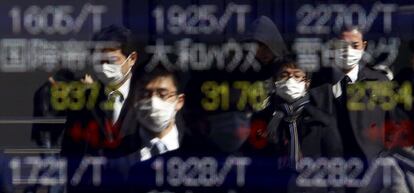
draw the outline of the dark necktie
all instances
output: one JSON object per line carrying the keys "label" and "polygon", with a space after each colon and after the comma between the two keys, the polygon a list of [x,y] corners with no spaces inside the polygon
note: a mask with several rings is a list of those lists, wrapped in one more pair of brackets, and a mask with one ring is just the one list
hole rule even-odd
{"label": "dark necktie", "polygon": [[151,148],[150,153],[151,151],[151,156],[153,156],[161,154],[165,152],[166,152],[167,148],[166,149],[165,143],[164,145],[161,141],[157,141],[156,144],[155,142]]}
{"label": "dark necktie", "polygon": [[345,75],[345,76],[340,82],[341,89],[342,93],[338,99],[341,105],[345,105],[346,107],[347,92],[347,88],[348,84],[352,82],[350,78],[348,77],[350,76]]}

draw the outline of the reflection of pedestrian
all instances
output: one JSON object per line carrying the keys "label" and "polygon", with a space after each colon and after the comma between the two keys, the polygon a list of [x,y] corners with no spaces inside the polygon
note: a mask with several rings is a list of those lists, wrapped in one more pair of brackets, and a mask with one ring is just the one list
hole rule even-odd
{"label": "reflection of pedestrian", "polygon": [[261,16],[252,23],[251,30],[248,35],[247,40],[257,43],[257,48],[255,57],[261,64],[262,71],[265,79],[270,78],[271,75],[276,72],[279,67],[280,62],[285,58],[288,53],[284,40],[279,31],[277,27],[270,18],[265,16]]}
{"label": "reflection of pedestrian", "polygon": [[[368,101],[372,100],[375,95],[363,88],[362,92],[358,92],[351,93],[350,86],[354,86],[362,85],[368,82],[381,84],[388,80],[384,74],[361,65],[360,61],[364,53],[367,43],[364,39],[362,31],[356,27],[350,27],[342,30],[338,40],[335,43],[335,58],[331,72],[333,78],[324,80],[319,77],[330,76],[319,72],[314,75],[315,79],[320,79],[310,92],[311,103],[328,113],[335,115],[336,120],[344,146],[343,144],[344,155],[346,159],[353,158],[358,158],[362,160],[366,166],[381,153],[384,147],[383,139],[372,135],[372,133],[383,134],[381,128],[390,112],[378,107],[371,109],[367,108]],[[362,107],[351,109],[351,102],[361,104]],[[347,191],[353,192],[355,188],[348,188]]]}
{"label": "reflection of pedestrian", "polygon": [[[130,175],[132,179],[139,178],[149,178],[148,175],[143,175],[143,170],[138,170],[130,169],[129,166],[133,168],[139,168],[144,164],[152,161],[160,156],[171,153],[174,153],[181,148],[182,140],[185,133],[185,129],[182,123],[180,111],[184,104],[184,97],[178,75],[163,68],[155,68],[155,69],[138,77],[133,77],[133,82],[136,87],[130,87],[135,91],[133,97],[133,107],[128,112],[127,117],[132,117],[130,124],[124,124],[125,130],[136,131],[126,136],[123,140],[132,139],[129,144],[136,144],[136,151],[128,155],[121,158],[107,160],[109,163],[103,180],[108,179],[108,186],[105,190],[121,191],[123,181],[115,181],[121,179]],[[135,180],[131,185],[134,189],[134,192],[148,192],[142,190],[149,186],[148,183],[142,184],[145,181],[139,180]]]}
{"label": "reflection of pedestrian", "polygon": [[[284,178],[289,185],[283,188],[294,187],[294,182],[297,165],[302,157],[310,157],[314,159],[325,157],[329,158],[342,156],[342,144],[338,129],[334,123],[334,117],[309,104],[308,88],[310,83],[306,73],[293,62],[282,63],[279,71],[273,78],[273,84],[275,88],[275,93],[271,95],[267,108],[253,115],[252,120],[252,129],[256,123],[264,122],[268,125],[252,131],[250,135],[257,141],[264,141],[267,143],[256,144],[257,151],[276,156],[278,160],[276,164],[279,171],[274,174],[285,172],[287,177]],[[306,189],[307,192],[325,192],[326,190],[314,188],[316,189]],[[286,190],[284,191],[291,192],[292,190]],[[283,190],[278,191],[283,193]]]}
{"label": "reflection of pedestrian", "polygon": [[[49,77],[47,82],[46,82],[35,92],[34,97],[34,105],[33,116],[37,118],[66,118],[66,110],[55,110],[51,104],[51,90],[52,86],[60,83],[61,82],[65,82],[67,83],[75,80],[73,72],[68,69],[63,68],[58,70],[54,75]],[[37,123],[32,125],[32,140],[34,140],[39,147],[45,148],[49,149],[53,147],[58,147],[61,145],[60,138],[63,132],[64,128],[64,124],[51,124]],[[57,185],[55,186],[48,187],[50,193],[57,193],[63,191],[63,187]],[[40,185],[34,185],[26,187],[25,192],[36,192],[39,186]],[[49,156],[53,157],[55,156],[41,154],[42,157],[45,157]],[[46,172],[44,169],[41,173]]]}
{"label": "reflection of pedestrian", "polygon": [[[372,139],[365,134],[367,130],[376,126],[379,128],[383,125],[386,117],[386,112],[379,108],[355,110],[356,109],[348,109],[349,105],[347,105],[349,98],[346,92],[349,85],[363,83],[369,81],[378,81],[379,85],[383,81],[389,81],[382,73],[370,69],[359,64],[365,49],[366,41],[364,41],[362,32],[357,28],[347,28],[342,31],[339,42],[345,45],[337,48],[336,52],[341,53],[348,53],[344,55],[339,55],[335,59],[334,66],[338,67],[342,72],[341,77],[336,83],[326,82],[315,88],[311,95],[312,101],[327,112],[331,113],[336,115],[338,124],[344,144],[344,154],[348,157],[359,157],[365,160],[370,160],[376,157],[383,148],[382,139]],[[359,102],[367,101],[371,96],[369,93],[362,95]]]}
{"label": "reflection of pedestrian", "polygon": [[145,85],[139,86],[137,91],[138,95],[134,104],[137,114],[137,119],[141,126],[139,134],[142,144],[140,151],[140,160],[147,160],[153,156],[177,149],[179,148],[179,141],[183,128],[177,128],[176,121],[176,114],[180,111],[184,104],[184,95],[179,88],[177,77],[171,72],[159,70],[161,71],[150,72],[149,78],[140,81]]}
{"label": "reflection of pedestrian", "polygon": [[[53,76],[49,77],[47,82],[46,82],[35,92],[34,97],[34,109],[33,113],[34,117],[43,118],[64,118],[66,115],[66,111],[59,111],[54,109],[50,103],[51,99],[51,89],[53,85],[58,84],[58,82],[67,82],[74,81],[74,74],[68,69],[59,69]],[[36,143],[39,146],[48,148],[55,147],[60,145],[59,139],[61,135],[64,128],[64,124],[43,124],[39,123],[32,126],[32,138]]]}
{"label": "reflection of pedestrian", "polygon": [[276,73],[280,67],[281,63],[288,57],[289,53],[284,40],[279,30],[273,21],[269,18],[265,16],[261,16],[251,24],[250,30],[248,34],[247,41],[249,41],[257,44],[255,59],[259,62],[261,67],[257,77],[261,80],[265,80],[264,83],[268,93],[272,93],[274,92],[271,79],[272,75]]}
{"label": "reflection of pedestrian", "polygon": [[[130,144],[123,143],[124,131],[119,129],[128,121],[124,119],[129,108],[132,107],[130,89],[131,78],[137,65],[135,65],[140,55],[136,50],[131,31],[127,28],[112,25],[104,28],[93,36],[93,42],[97,43],[96,46],[101,45],[100,43],[105,42],[105,47],[93,50],[92,55],[101,57],[96,57],[93,64],[93,71],[91,74],[94,80],[88,75],[80,82],[85,83],[84,91],[86,96],[94,95],[94,100],[87,105],[83,105],[78,109],[68,111],[68,114],[62,141],[61,155],[67,159],[68,163],[68,179],[73,179],[75,173],[86,156],[107,156],[116,157],[129,151]],[[93,175],[91,170],[86,170],[81,179],[78,183],[67,183],[67,192],[95,192],[106,191],[113,184],[101,184],[98,186],[93,186]],[[92,81],[94,86],[88,86]],[[114,168],[115,171],[122,168]]]}
{"label": "reflection of pedestrian", "polygon": [[[93,65],[94,72],[91,74],[95,79],[96,89],[91,88],[86,86],[84,91],[86,95],[96,91],[96,99],[91,106],[84,105],[81,109],[77,110],[69,111],[64,134],[62,141],[62,154],[65,156],[84,156],[85,154],[98,155],[102,155],[104,143],[107,147],[116,145],[118,136],[118,126],[122,125],[124,116],[129,106],[129,90],[131,77],[135,64],[138,59],[138,55],[133,40],[133,36],[130,30],[122,27],[114,26],[104,27],[100,32],[94,34],[93,42],[111,42],[117,44],[110,44],[101,50],[94,50],[93,54],[102,56]],[[93,82],[90,76],[86,75],[82,82],[86,84]],[[95,127],[90,125],[97,125]]]}

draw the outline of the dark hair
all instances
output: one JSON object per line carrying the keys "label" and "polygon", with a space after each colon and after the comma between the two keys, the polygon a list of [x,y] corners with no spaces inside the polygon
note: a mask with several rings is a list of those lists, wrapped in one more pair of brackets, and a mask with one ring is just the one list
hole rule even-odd
{"label": "dark hair", "polygon": [[279,65],[278,72],[273,75],[273,79],[277,79],[281,72],[282,72],[283,68],[287,68],[298,69],[302,70],[305,74],[305,78],[308,80],[310,80],[311,76],[311,73],[305,70],[300,66],[296,63],[296,61],[290,58],[285,58]]}
{"label": "dark hair", "polygon": [[180,77],[177,72],[169,70],[161,66],[156,66],[153,70],[149,71],[141,70],[143,71],[135,71],[132,76],[131,80],[130,91],[130,95],[136,97],[140,89],[142,89],[149,83],[155,79],[161,77],[170,77],[173,81],[174,86],[176,87],[177,91],[178,94],[183,93],[183,85],[181,81]]}
{"label": "dark hair", "polygon": [[93,41],[101,41],[118,43],[119,44],[117,48],[121,49],[122,54],[126,56],[130,55],[133,52],[137,50],[135,43],[136,41],[132,34],[132,33],[129,29],[122,27],[121,27],[114,25],[110,25],[110,26],[103,28],[98,32],[93,35],[92,40]]}
{"label": "dark hair", "polygon": [[52,76],[55,81],[74,81],[75,79],[75,75],[70,69],[66,68],[62,68],[58,70],[57,70],[53,76]]}
{"label": "dark hair", "polygon": [[282,72],[283,68],[290,68],[297,69],[301,69],[297,63],[293,59],[289,58],[286,58],[282,61],[280,61],[278,69],[274,75],[272,76],[276,77],[277,76]]}
{"label": "dark hair", "polygon": [[363,40],[364,38],[364,29],[358,26],[353,25],[351,26],[346,26],[346,25],[342,27],[340,31],[340,35],[339,33],[340,36],[343,32],[349,32],[356,31],[360,33]]}

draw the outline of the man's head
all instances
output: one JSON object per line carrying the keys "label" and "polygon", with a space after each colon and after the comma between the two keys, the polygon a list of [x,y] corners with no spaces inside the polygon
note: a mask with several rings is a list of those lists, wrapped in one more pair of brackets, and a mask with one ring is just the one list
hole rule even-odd
{"label": "man's head", "polygon": [[297,100],[305,95],[309,86],[310,82],[307,76],[305,71],[299,68],[297,64],[291,61],[287,61],[282,64],[280,69],[278,73],[273,77],[275,84],[276,90],[276,94],[287,102],[291,103]]}
{"label": "man's head", "polygon": [[367,43],[363,38],[363,33],[361,29],[357,27],[348,27],[341,30],[340,39],[345,41],[349,43],[353,49],[364,50],[366,47]]}
{"label": "man's head", "polygon": [[157,68],[152,71],[140,77],[135,96],[135,105],[137,109],[137,119],[143,126],[146,129],[155,135],[161,137],[167,133],[172,128],[175,123],[175,116],[178,111],[181,110],[184,104],[184,95],[181,90],[177,76],[172,72],[159,68]]}
{"label": "man's head", "polygon": [[275,57],[275,56],[269,47],[265,45],[265,44],[258,41],[257,40],[256,58],[257,60],[263,64],[270,64],[274,61]]}
{"label": "man's head", "polygon": [[345,72],[347,72],[358,66],[359,62],[361,59],[364,51],[366,47],[367,43],[363,38],[363,34],[361,29],[357,27],[346,27],[342,29],[338,39],[340,40],[335,44],[337,44],[335,49],[336,53],[335,63]]}
{"label": "man's head", "polygon": [[55,83],[61,81],[63,82],[67,82],[74,81],[75,79],[75,75],[70,69],[64,68],[60,68],[62,69],[57,70],[53,75],[48,78],[49,82],[52,84],[57,84]]}
{"label": "man's head", "polygon": [[114,26],[111,26],[104,28],[93,36],[93,41],[97,44],[95,45],[100,45],[99,48],[94,50],[94,54],[100,59],[96,62],[95,69],[99,78],[106,84],[110,84],[115,87],[119,87],[124,82],[131,77],[130,73],[132,68],[136,62],[138,58],[138,54],[136,51],[132,34],[128,29],[120,27]]}
{"label": "man's head", "polygon": [[273,64],[273,63],[278,61],[285,57],[286,54],[288,54],[288,50],[285,44],[285,42],[278,28],[275,24],[269,17],[265,16],[260,16],[252,22],[251,26],[249,27],[246,40],[257,43],[256,53],[255,58],[261,63],[265,65]]}

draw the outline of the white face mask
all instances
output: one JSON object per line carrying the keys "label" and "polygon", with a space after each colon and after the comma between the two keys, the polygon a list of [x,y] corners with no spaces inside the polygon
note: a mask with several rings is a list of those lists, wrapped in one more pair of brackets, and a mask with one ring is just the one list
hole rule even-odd
{"label": "white face mask", "polygon": [[361,59],[364,52],[363,50],[360,50],[352,48],[352,46],[348,46],[347,48],[343,48],[336,50],[335,51],[335,56],[334,61],[335,59],[335,64],[341,68],[344,69],[348,70],[353,68],[358,64]]}
{"label": "white face mask", "polygon": [[137,111],[137,118],[140,123],[147,129],[152,132],[157,133],[161,132],[167,128],[172,120],[175,118],[176,111],[175,108],[178,101],[172,102],[163,101],[160,97],[154,96],[149,99],[145,99],[138,102]]}
{"label": "white face mask", "polygon": [[126,59],[121,65],[117,64],[103,63],[105,64],[99,65],[95,65],[94,67],[99,79],[105,84],[111,84],[115,85],[121,83],[129,74],[132,68],[132,66],[128,69],[127,73],[123,74],[122,72],[122,68],[127,62],[130,59],[131,55],[129,55]]}
{"label": "white face mask", "polygon": [[286,101],[290,103],[291,103],[302,97],[306,94],[306,82],[304,81],[298,81],[293,78],[289,78],[288,80],[282,80],[275,82],[276,92],[276,94]]}

